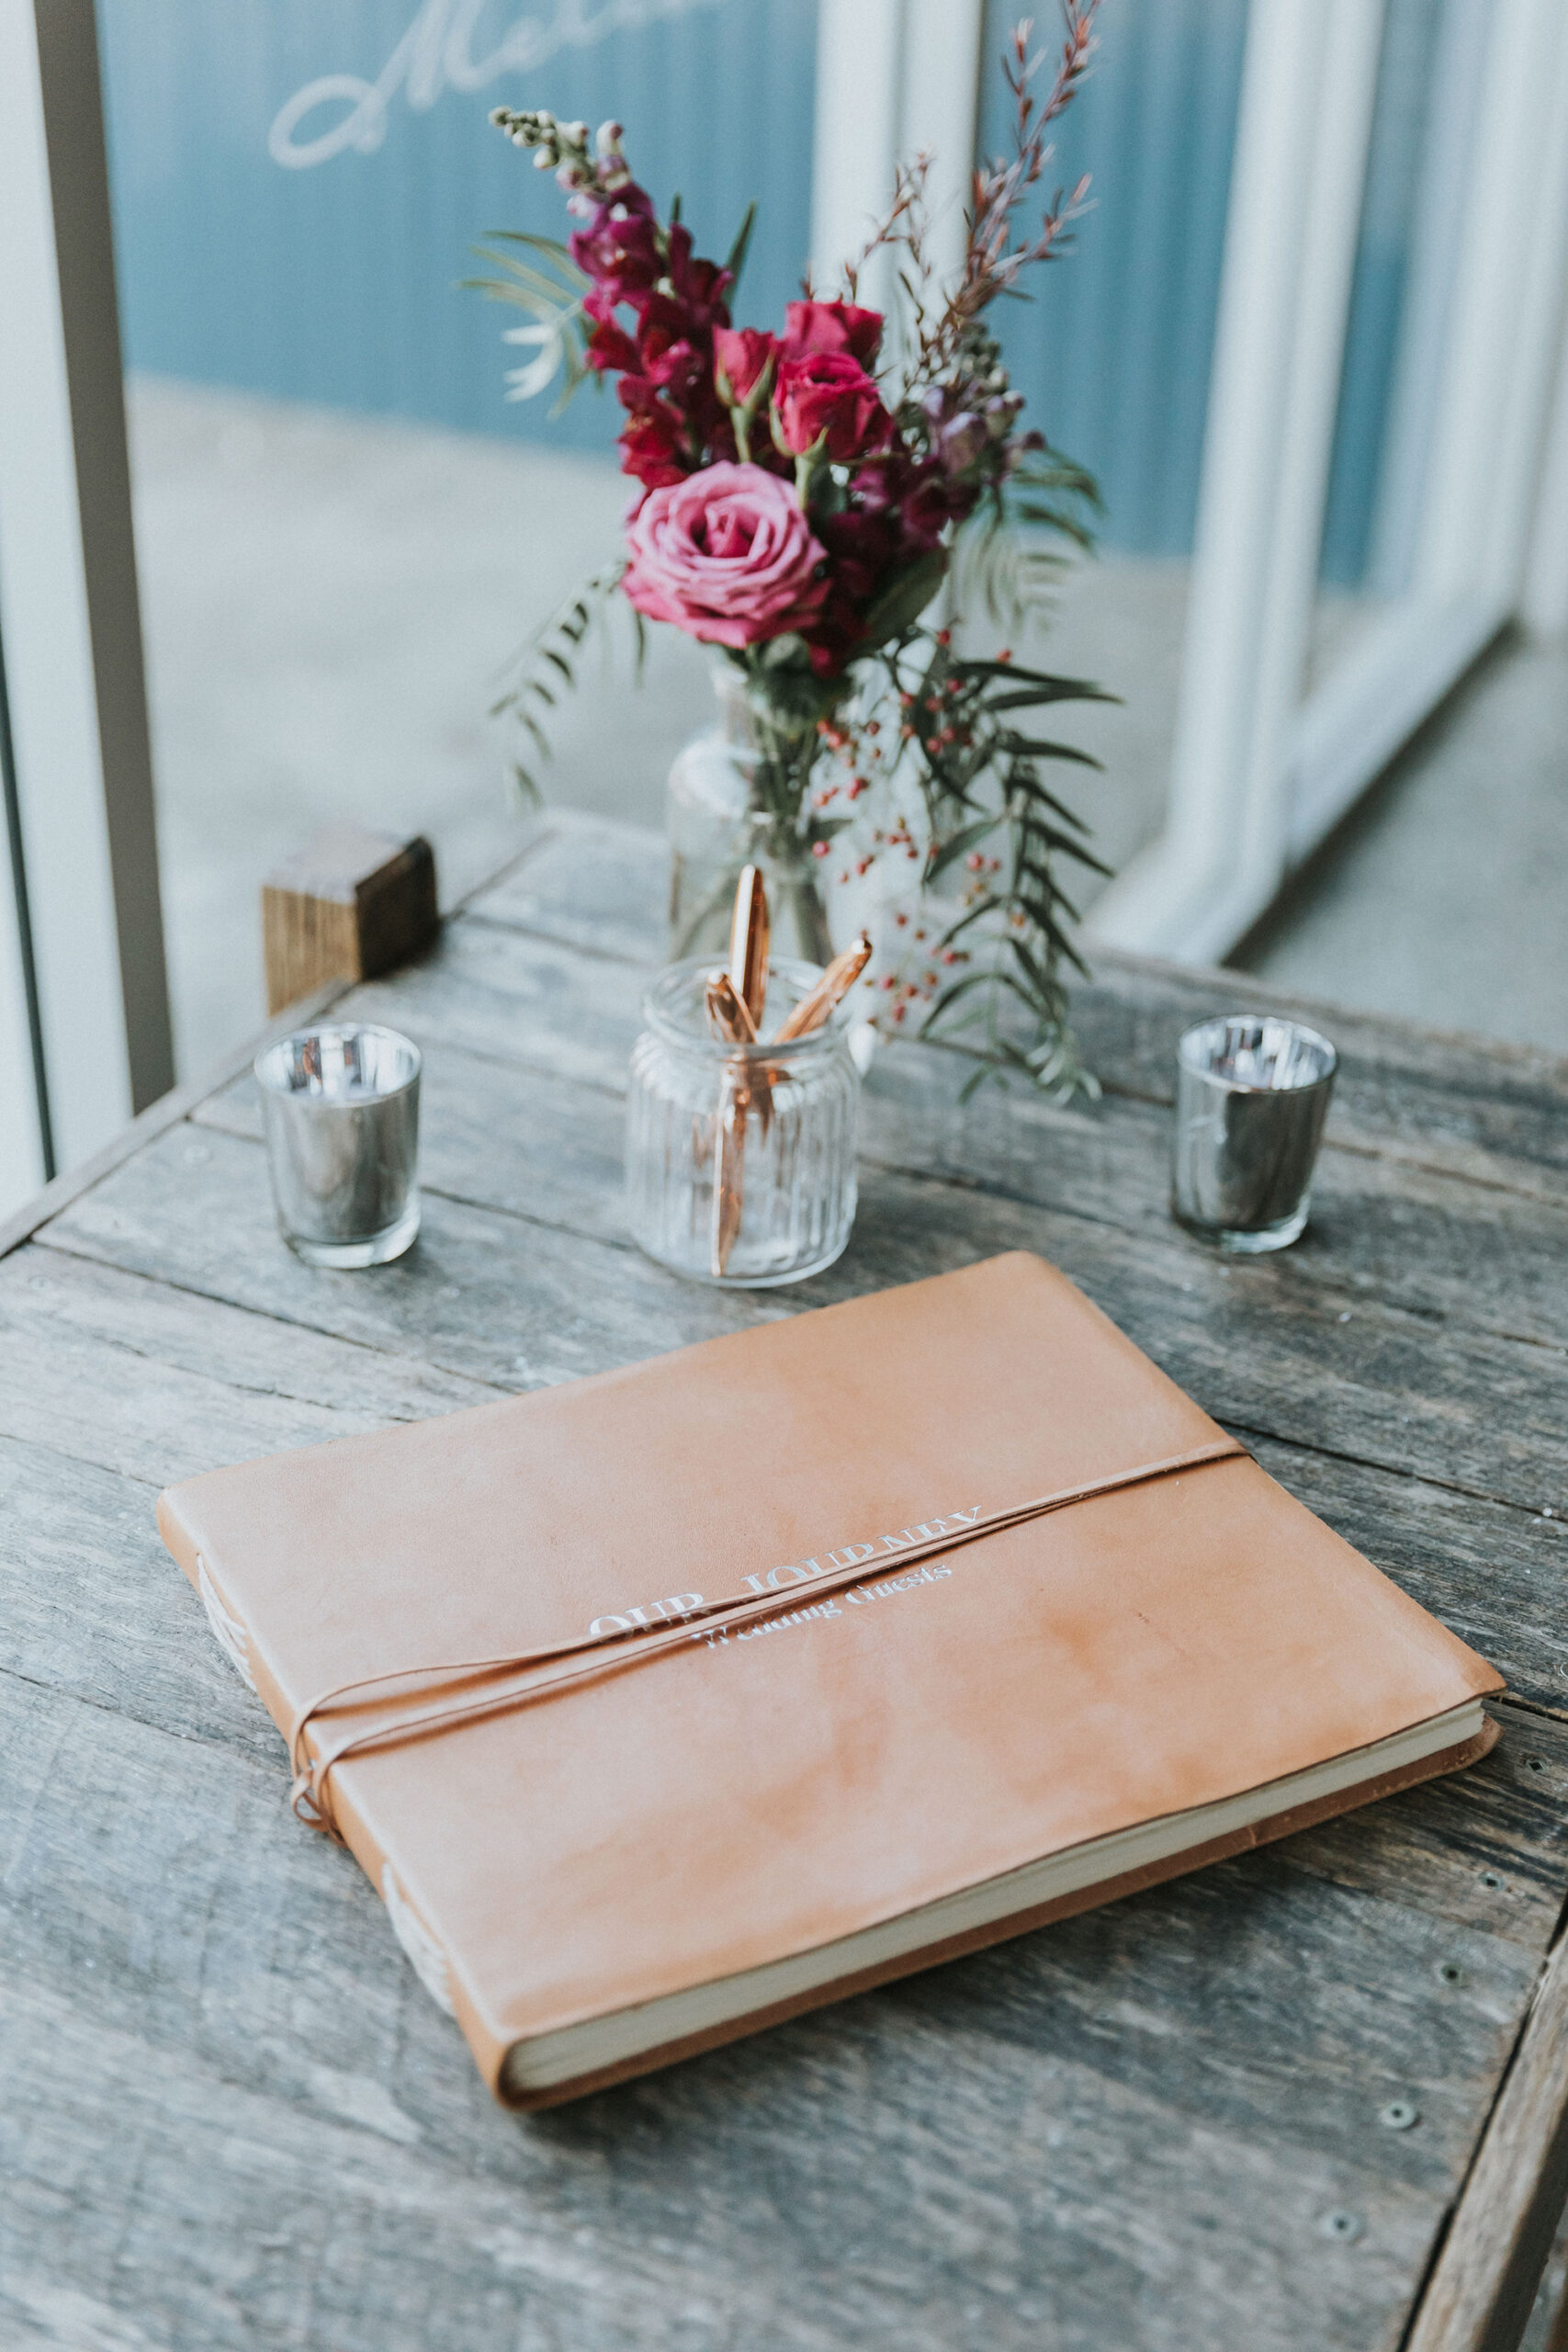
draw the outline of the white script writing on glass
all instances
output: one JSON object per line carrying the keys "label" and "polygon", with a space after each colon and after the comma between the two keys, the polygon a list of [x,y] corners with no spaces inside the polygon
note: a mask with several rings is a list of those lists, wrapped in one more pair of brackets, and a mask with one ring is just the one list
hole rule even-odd
{"label": "white script writing on glass", "polygon": [[[423,0],[412,21],[375,80],[349,74],[322,74],[302,86],[281,107],[268,132],[268,154],[284,168],[308,169],[346,152],[373,153],[386,137],[390,102],[403,86],[412,111],[428,111],[447,87],[460,94],[476,94],[506,74],[537,68],[564,49],[592,47],[618,32],[631,32],[721,0],[556,0],[553,14],[521,14],[476,54],[481,20],[491,9],[491,0]],[[307,121],[322,109],[333,109],[332,120],[311,137],[299,135]]]}

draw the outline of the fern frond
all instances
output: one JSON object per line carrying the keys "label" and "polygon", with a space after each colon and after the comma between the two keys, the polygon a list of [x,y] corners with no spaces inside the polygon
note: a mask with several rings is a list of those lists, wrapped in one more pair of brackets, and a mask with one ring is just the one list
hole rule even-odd
{"label": "fern frond", "polygon": [[[563,603],[529,639],[513,662],[510,684],[491,707],[491,717],[509,717],[542,763],[552,756],[545,716],[557,711],[560,688],[576,689],[579,659],[626,569],[623,560],[592,577]],[[519,792],[535,805],[544,797],[532,766],[513,755],[511,773]]]}

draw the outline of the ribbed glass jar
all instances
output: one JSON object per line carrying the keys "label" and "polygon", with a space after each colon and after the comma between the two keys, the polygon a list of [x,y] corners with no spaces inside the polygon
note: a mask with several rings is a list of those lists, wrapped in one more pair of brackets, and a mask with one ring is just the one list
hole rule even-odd
{"label": "ribbed glass jar", "polygon": [[[644,1001],[645,1027],[633,1052],[628,1096],[626,1160],[627,1207],[633,1236],[648,1254],[684,1276],[734,1287],[771,1287],[804,1280],[832,1264],[848,1242],[856,1206],[856,1127],[859,1079],[840,1017],[789,1044],[733,1046],[713,1038],[703,996],[715,959],[699,956],[666,969]],[[773,1033],[820,976],[817,966],[783,959],[772,963],[763,1028]]]}

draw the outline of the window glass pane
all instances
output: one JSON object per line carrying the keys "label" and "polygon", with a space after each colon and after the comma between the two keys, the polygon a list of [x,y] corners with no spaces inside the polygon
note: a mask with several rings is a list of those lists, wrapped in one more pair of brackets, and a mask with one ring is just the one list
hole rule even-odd
{"label": "window glass pane", "polygon": [[1478,0],[1387,0],[1337,407],[1319,572],[1310,684],[1318,682],[1371,623],[1410,590],[1440,381],[1455,260],[1469,183],[1467,166],[1488,25]]}
{"label": "window glass pane", "polygon": [[[749,317],[774,315],[795,289],[807,251],[816,20],[808,0],[99,0],[176,1035],[186,1071],[255,1025],[263,1012],[257,890],[263,873],[323,821],[344,817],[435,840],[446,895],[501,854],[516,824],[501,783],[509,745],[488,716],[514,649],[582,578],[615,557],[628,488],[611,450],[622,412],[589,387],[553,422],[550,399],[509,403],[504,375],[524,356],[501,338],[521,318],[461,288],[488,230],[567,231],[560,192],[485,120],[493,104],[545,106],[564,119],[623,120],[632,166],[663,207],[677,189],[701,249],[726,251],[750,198],[760,205],[739,309]],[[703,654],[672,631],[660,631],[640,702],[623,664],[611,681],[591,659],[585,690],[563,709],[551,795],[656,821],[670,757],[710,707]]]}
{"label": "window glass pane", "polygon": [[[1002,331],[1010,372],[1051,442],[1097,475],[1105,504],[1097,559],[1073,571],[1039,652],[1052,667],[1095,677],[1125,699],[1122,711],[1066,710],[1063,725],[1106,760],[1108,776],[1071,795],[1094,823],[1102,852],[1117,865],[1158,830],[1168,775],[1247,17],[1247,0],[1117,0],[1098,20],[1100,48],[1093,72],[1060,124],[1045,198],[1091,175],[1090,202],[1066,255],[1035,274],[1032,303],[1006,305]],[[989,154],[1008,147],[1011,103],[995,62],[1018,11],[995,0],[988,10],[980,145]],[[1040,13],[1035,36],[1050,44],[1053,20]]]}

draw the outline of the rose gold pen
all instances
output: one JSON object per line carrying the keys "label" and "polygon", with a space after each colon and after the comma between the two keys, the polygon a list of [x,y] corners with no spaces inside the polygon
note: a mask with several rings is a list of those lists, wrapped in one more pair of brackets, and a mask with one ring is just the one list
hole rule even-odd
{"label": "rose gold pen", "polygon": [[[736,1044],[755,1042],[765,1001],[770,923],[765,888],[759,870],[748,865],[739,876],[733,914],[728,970],[709,981],[705,994],[710,1021]],[[740,1227],[743,1211],[743,1165],[747,1116],[752,1102],[752,1077],[742,1056],[724,1067],[716,1112],[711,1266],[714,1276],[723,1277]],[[772,1096],[763,1073],[758,1073],[757,1108],[765,1134],[771,1118]]]}
{"label": "rose gold pen", "polygon": [[750,1016],[754,1030],[761,1031],[767,991],[770,935],[770,915],[764,882],[759,869],[750,865],[742,869],[738,885],[733,913],[728,977]]}
{"label": "rose gold pen", "polygon": [[780,1026],[773,1043],[784,1043],[809,1034],[823,1025],[867,966],[873,951],[869,935],[863,931],[852,944],[833,960],[813,989],[795,1006]]}

